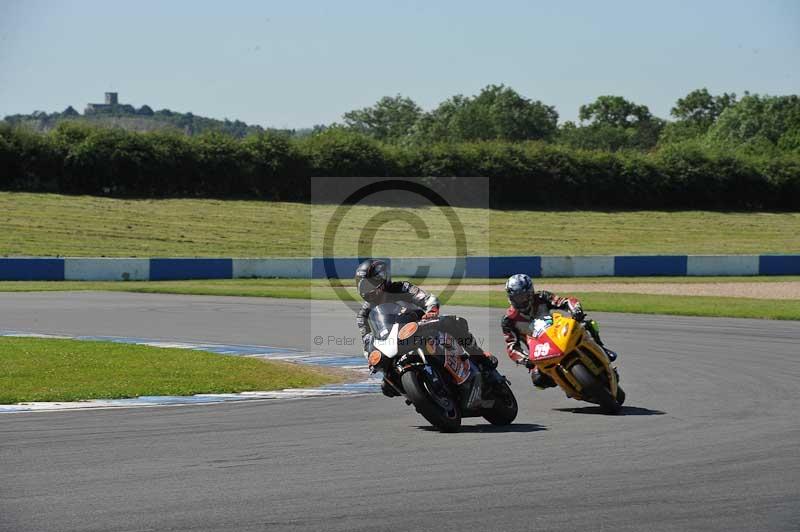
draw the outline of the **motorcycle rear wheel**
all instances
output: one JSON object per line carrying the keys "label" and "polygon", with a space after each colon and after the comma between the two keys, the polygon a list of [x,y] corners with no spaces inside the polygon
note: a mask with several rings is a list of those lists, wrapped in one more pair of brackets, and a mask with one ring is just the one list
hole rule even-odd
{"label": "motorcycle rear wheel", "polygon": [[518,412],[518,405],[514,395],[507,382],[504,382],[500,385],[496,386],[494,393],[495,402],[493,407],[483,412],[483,417],[493,425],[508,425],[512,423],[516,417]]}
{"label": "motorcycle rear wheel", "polygon": [[575,364],[570,370],[573,375],[580,383],[582,387],[581,395],[589,398],[597,402],[605,413],[613,414],[619,412],[621,407],[602,382],[595,377],[588,369],[581,364]]}
{"label": "motorcycle rear wheel", "polygon": [[404,390],[418,412],[432,425],[444,432],[453,432],[458,431],[461,425],[461,415],[458,406],[454,400],[447,398],[450,405],[449,409],[444,407],[431,396],[436,392],[427,388],[424,381],[425,377],[420,375],[415,371],[411,370],[403,374],[401,379]]}

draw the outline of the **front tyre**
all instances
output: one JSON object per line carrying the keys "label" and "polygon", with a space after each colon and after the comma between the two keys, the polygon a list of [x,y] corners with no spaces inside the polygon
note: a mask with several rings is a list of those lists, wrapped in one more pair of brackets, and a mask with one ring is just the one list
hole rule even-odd
{"label": "front tyre", "polygon": [[616,401],[620,406],[624,404],[626,397],[626,395],[623,389],[618,385],[617,388],[617,396]]}
{"label": "front tyre", "polygon": [[581,395],[589,398],[597,402],[605,413],[618,413],[621,408],[620,404],[612,396],[610,392],[587,368],[580,364],[575,364],[570,371],[582,386]]}
{"label": "front tyre", "polygon": [[461,423],[461,414],[457,404],[441,390],[437,390],[428,376],[421,372],[412,370],[402,374],[401,381],[409,399],[414,405],[417,411],[432,425],[444,432],[454,432],[459,430]]}
{"label": "front tyre", "polygon": [[518,412],[518,405],[514,395],[510,387],[506,381],[501,384],[494,387],[494,406],[490,409],[484,410],[483,417],[493,425],[508,425],[512,423],[516,417]]}

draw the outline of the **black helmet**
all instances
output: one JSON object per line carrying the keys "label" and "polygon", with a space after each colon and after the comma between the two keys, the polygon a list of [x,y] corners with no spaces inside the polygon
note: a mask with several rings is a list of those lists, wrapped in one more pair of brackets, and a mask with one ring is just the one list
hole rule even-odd
{"label": "black helmet", "polygon": [[355,280],[358,292],[363,299],[367,301],[373,301],[382,293],[390,279],[389,266],[385,261],[376,259],[367,259],[358,266],[355,272]]}
{"label": "black helmet", "polygon": [[532,300],[534,289],[532,278],[525,274],[514,274],[507,281],[505,287],[509,302],[515,309],[523,311],[528,310]]}

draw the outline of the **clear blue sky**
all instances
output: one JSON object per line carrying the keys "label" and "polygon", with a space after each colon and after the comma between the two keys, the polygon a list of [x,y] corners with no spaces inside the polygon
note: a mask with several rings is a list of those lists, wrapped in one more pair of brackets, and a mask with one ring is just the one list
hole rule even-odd
{"label": "clear blue sky", "polygon": [[618,94],[647,105],[658,116],[666,117],[674,101],[694,88],[707,87],[713,93],[725,91],[777,94],[800,94],[800,0],[726,1],[469,1],[323,1],[155,2],[0,0],[0,116],[37,110],[60,111],[70,105],[81,111],[87,102],[101,101],[104,91],[119,91],[121,102],[169,109],[275,127],[302,127],[339,120],[345,111],[370,105],[382,96],[403,93],[428,110],[454,93],[473,94],[489,83],[505,83],[528,97],[556,106],[562,120],[576,119],[578,107],[602,94]]}

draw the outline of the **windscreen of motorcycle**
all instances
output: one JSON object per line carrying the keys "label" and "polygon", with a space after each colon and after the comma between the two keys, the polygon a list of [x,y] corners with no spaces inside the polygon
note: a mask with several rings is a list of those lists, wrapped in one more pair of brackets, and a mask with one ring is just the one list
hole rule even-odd
{"label": "windscreen of motorcycle", "polygon": [[368,323],[374,338],[379,340],[383,340],[387,338],[394,324],[398,324],[401,326],[407,323],[418,321],[418,307],[404,302],[396,303],[392,302],[379,305],[372,309],[368,318]]}
{"label": "windscreen of motorcycle", "polygon": [[530,328],[531,335],[537,338],[549,328],[553,324],[553,320],[552,316],[545,316],[540,319],[536,319],[531,323]]}

